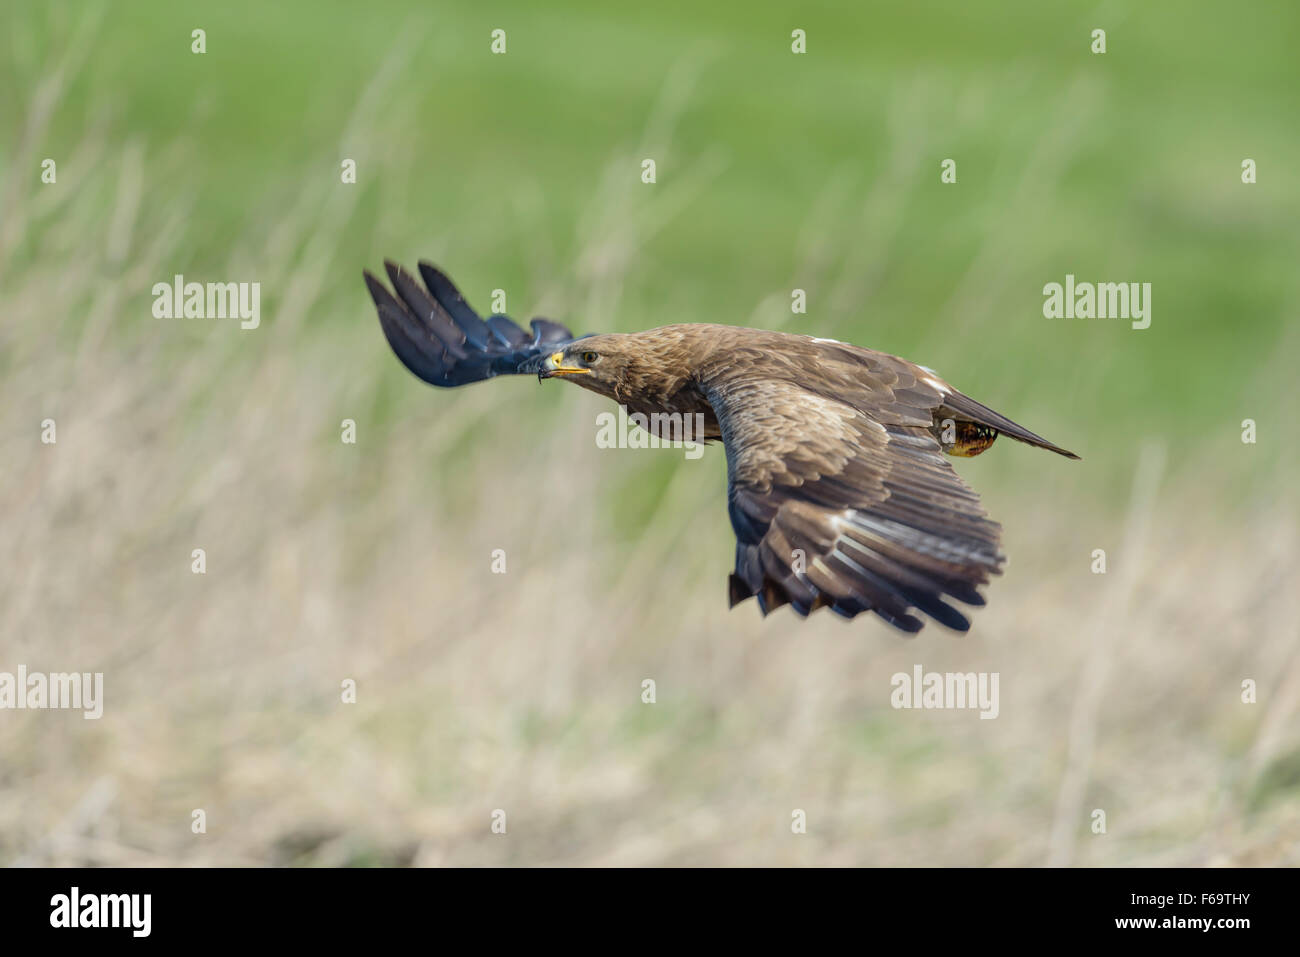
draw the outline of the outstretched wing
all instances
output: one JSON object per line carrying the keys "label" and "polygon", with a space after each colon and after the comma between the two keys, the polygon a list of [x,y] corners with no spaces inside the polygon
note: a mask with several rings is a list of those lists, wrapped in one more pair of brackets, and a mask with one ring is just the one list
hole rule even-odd
{"label": "outstretched wing", "polygon": [[736,569],[730,580],[731,605],[756,595],[764,614],[789,602],[801,616],[825,606],[848,618],[870,610],[900,629],[914,633],[924,625],[913,608],[956,630],[968,630],[970,621],[945,598],[979,606],[985,602],[976,589],[1001,571],[1000,526],[987,517],[976,494],[954,473],[931,429],[941,393],[905,371],[900,361],[897,368],[860,369],[851,396],[837,396],[803,387],[795,376],[763,374],[758,369],[738,370],[706,386],[705,392],[719,420],[728,460],[730,517],[737,537]]}
{"label": "outstretched wing", "polygon": [[410,371],[423,380],[439,387],[454,387],[505,374],[523,374],[534,371],[531,364],[576,338],[564,325],[539,317],[530,321],[531,335],[503,314],[483,319],[473,310],[447,276],[431,264],[421,261],[418,266],[424,285],[395,263],[385,260],[385,267],[396,296],[368,271],[364,271],[365,281],[375,304],[385,336],[396,355]]}

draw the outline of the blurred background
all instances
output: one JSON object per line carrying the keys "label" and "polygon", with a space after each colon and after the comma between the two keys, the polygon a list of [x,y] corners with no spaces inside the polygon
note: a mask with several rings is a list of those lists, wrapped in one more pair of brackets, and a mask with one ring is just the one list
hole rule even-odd
{"label": "blurred background", "polygon": [[[1015,0],[985,12],[966,4],[595,3],[76,3],[17,0],[0,9],[0,670],[104,672],[104,718],[63,711],[0,711],[0,863],[38,865],[913,865],[1243,865],[1300,863],[1300,686],[1295,395],[1300,332],[1297,7],[1173,2],[1068,6]],[[483,314],[499,288],[516,319],[545,314],[582,331],[632,331],[679,320],[734,323],[834,337],[913,358],[999,411],[1084,456],[1077,464],[1008,441],[957,467],[1004,526],[1009,564],[965,637],[932,625],[910,641],[877,622],[725,607],[734,544],[725,509],[725,455],[597,448],[598,397],[521,378],[443,392],[418,383],[389,352],[360,276],[387,258],[440,263]],[[891,709],[890,676],[914,667],[1001,674],[1001,715]],[[1152,283],[1152,323],[1044,319],[1042,287],[1065,278]],[[153,318],[152,285],[185,279],[261,283],[261,322]],[[793,288],[808,291],[808,313],[791,314]],[[957,160],[957,184],[939,182],[945,158]],[[1107,53],[1090,53],[1094,28],[1106,29]],[[191,573],[192,549],[206,550],[206,575]],[[44,419],[57,422],[57,444],[39,442]],[[792,30],[806,30],[807,54],[791,53]],[[493,810],[507,812],[507,835],[490,832]],[[794,809],[807,813],[808,834],[790,833]],[[1243,159],[1257,162],[1258,183],[1241,183]]]}

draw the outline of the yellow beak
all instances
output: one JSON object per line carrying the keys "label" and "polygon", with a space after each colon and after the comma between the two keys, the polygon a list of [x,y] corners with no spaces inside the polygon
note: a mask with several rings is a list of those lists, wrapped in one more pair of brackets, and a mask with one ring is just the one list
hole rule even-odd
{"label": "yellow beak", "polygon": [[590,374],[590,370],[585,368],[563,366],[563,353],[558,351],[547,357],[538,378],[544,378],[573,375]]}

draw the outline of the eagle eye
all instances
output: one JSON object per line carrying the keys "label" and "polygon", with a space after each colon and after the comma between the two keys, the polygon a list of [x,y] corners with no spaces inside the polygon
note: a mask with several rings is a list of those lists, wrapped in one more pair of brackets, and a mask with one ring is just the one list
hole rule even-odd
{"label": "eagle eye", "polygon": [[593,363],[598,360],[599,356],[597,352],[588,350],[581,353],[581,359],[584,363],[589,364]]}

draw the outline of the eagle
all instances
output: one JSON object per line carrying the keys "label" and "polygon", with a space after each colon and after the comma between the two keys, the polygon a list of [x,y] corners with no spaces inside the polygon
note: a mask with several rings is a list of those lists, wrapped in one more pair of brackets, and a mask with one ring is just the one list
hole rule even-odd
{"label": "eagle", "polygon": [[1080,458],[961,393],[929,369],[892,355],[826,338],[716,324],[673,324],[636,333],[575,336],[561,323],[534,317],[526,330],[504,315],[479,316],[443,271],[423,260],[418,267],[423,284],[401,266],[384,262],[392,290],[367,270],[363,274],[389,346],[412,374],[437,387],[457,387],[503,375],[536,375],[539,380],[562,379],[613,400],[661,439],[675,422],[702,422],[704,441],[722,441],[727,461],[729,518],[736,537],[735,566],[728,583],[730,607],[754,597],[763,616],[787,604],[802,618],[823,606],[848,619],[869,611],[903,632],[916,633],[927,617],[957,631],[968,631],[971,622],[952,602],[981,607],[986,602],[978,588],[1002,571],[1001,526],[987,516],[976,493],[956,474],[947,456],[967,457],[983,453],[1000,435],[1074,459]]}

